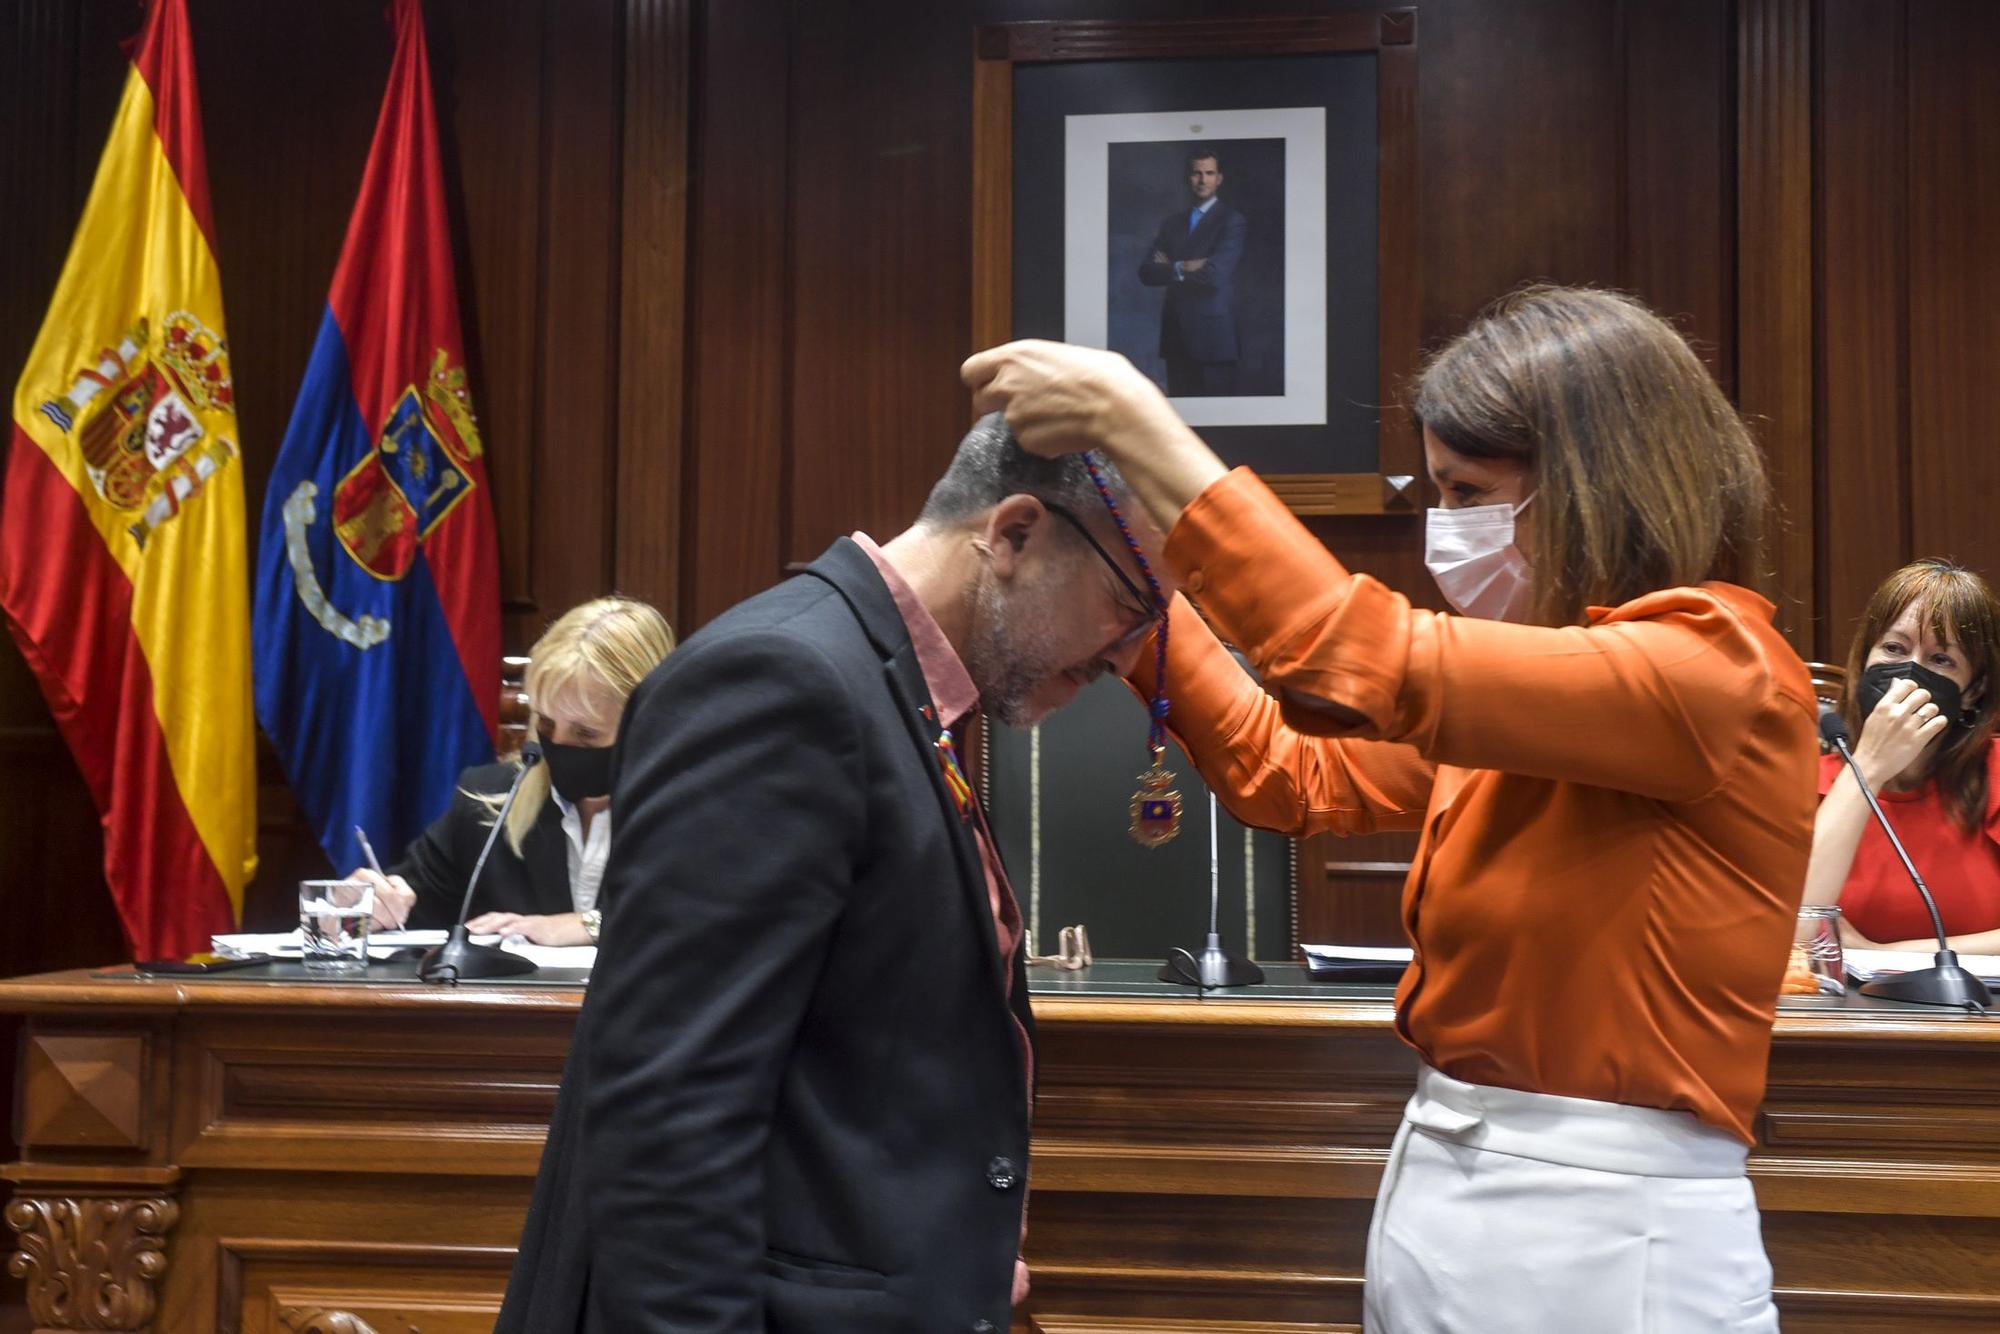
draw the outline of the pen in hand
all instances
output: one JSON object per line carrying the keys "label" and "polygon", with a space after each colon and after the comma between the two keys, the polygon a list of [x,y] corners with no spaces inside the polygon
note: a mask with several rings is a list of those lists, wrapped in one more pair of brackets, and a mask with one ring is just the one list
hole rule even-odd
{"label": "pen in hand", "polygon": [[[362,827],[356,824],[353,829],[353,833],[370,869],[386,883],[387,877]],[[395,929],[401,929],[403,924],[399,919]]]}

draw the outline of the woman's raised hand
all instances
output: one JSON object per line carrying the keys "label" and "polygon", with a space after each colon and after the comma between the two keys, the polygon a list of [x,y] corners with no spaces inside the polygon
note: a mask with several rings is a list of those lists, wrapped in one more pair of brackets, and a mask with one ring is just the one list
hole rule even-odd
{"label": "woman's raised hand", "polygon": [[974,355],[963,363],[960,376],[972,392],[976,412],[1003,412],[1018,442],[1028,451],[1048,458],[1098,447],[1116,449],[1122,435],[1162,416],[1178,425],[1178,419],[1158,388],[1123,356],[1109,351],[1044,340],[1019,340]]}
{"label": "woman's raised hand", "polygon": [[1914,764],[1928,746],[1948,729],[1951,720],[1941,713],[1927,692],[1906,677],[1892,681],[1884,695],[1862,724],[1862,732],[1855,749],[1855,761],[1876,792]]}
{"label": "woman's raised hand", "polygon": [[1002,411],[1022,448],[1048,458],[1095,448],[1118,466],[1130,488],[1163,532],[1171,529],[1184,506],[1228,469],[1183,421],[1159,388],[1119,353],[1042,340],[1021,340],[975,354],[960,370],[980,413]]}

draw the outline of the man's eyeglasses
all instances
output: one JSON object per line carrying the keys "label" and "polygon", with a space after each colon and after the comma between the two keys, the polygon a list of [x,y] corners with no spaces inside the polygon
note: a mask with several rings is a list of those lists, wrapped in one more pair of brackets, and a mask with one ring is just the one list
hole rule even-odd
{"label": "man's eyeglasses", "polygon": [[1147,590],[1141,588],[1095,538],[1079,518],[1062,506],[1044,501],[1044,507],[1067,523],[1078,533],[1116,577],[1135,603],[1135,613],[1144,618],[1121,638],[1121,643],[1135,639],[1166,613]]}

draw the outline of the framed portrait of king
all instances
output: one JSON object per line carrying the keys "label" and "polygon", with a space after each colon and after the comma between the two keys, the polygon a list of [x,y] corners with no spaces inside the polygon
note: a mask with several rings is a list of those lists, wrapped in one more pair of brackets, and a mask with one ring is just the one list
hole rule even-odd
{"label": "framed portrait of king", "polygon": [[1416,12],[1404,7],[1249,20],[1031,22],[980,27],[975,44],[973,344],[984,347],[1018,337],[1052,338],[1120,351],[1161,386],[1186,421],[1228,462],[1250,465],[1299,514],[1416,514],[1420,448],[1398,398],[1420,355],[1421,281],[1417,247]]}

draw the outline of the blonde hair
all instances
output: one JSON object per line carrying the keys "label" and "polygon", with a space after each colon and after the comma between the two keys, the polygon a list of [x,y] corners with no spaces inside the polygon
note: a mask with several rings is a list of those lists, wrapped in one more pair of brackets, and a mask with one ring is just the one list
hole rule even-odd
{"label": "blonde hair", "polygon": [[[587,602],[569,610],[552,623],[531,649],[523,686],[530,702],[529,738],[538,737],[541,718],[534,705],[572,689],[600,688],[614,696],[620,707],[644,678],[672,652],[676,644],[674,633],[660,612],[645,602],[614,594]],[[506,823],[508,845],[520,856],[523,840],[540,815],[552,789],[549,771],[545,763],[528,771]],[[496,815],[501,798],[492,796],[480,798]]]}
{"label": "blonde hair", "polygon": [[1858,737],[1866,720],[1860,714],[1859,691],[1868,656],[1906,609],[1915,606],[1924,626],[1935,639],[1956,641],[1969,669],[1968,687],[1986,686],[1977,705],[1965,711],[1971,716],[1954,719],[1927,767],[1958,826],[1968,832],[1976,831],[1985,819],[1988,796],[1987,761],[2000,716],[2000,693],[1992,689],[1991,672],[2000,655],[2000,603],[1983,577],[1946,559],[1919,559],[1893,572],[1872,594],[1850,645],[1846,666],[1846,688],[1840,712],[1851,736]]}
{"label": "blonde hair", "polygon": [[1554,625],[1579,623],[1590,605],[1618,605],[1655,590],[1716,580],[1756,586],[1768,487],[1762,458],[1741,420],[1697,355],[1671,326],[1629,295],[1592,289],[1532,285],[1502,298],[1435,356],[1422,373],[1412,407],[1417,421],[1451,450],[1477,458],[1516,458],[1526,465],[1539,499],[1529,510],[1537,620]]}

